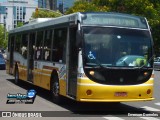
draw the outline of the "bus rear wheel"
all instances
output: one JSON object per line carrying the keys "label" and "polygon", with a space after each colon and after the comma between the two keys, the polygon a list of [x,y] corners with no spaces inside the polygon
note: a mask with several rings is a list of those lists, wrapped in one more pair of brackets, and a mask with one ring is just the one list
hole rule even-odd
{"label": "bus rear wheel", "polygon": [[14,80],[15,84],[19,84],[19,72],[17,66],[15,69],[15,82]]}
{"label": "bus rear wheel", "polygon": [[60,104],[62,100],[62,97],[59,93],[59,88],[60,88],[58,79],[56,76],[53,80],[52,78],[51,85],[51,91],[52,101],[57,104]]}

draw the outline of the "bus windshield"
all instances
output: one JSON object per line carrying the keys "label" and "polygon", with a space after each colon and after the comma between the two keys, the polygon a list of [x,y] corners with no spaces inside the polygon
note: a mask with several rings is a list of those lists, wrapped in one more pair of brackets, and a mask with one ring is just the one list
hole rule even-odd
{"label": "bus windshield", "polygon": [[108,27],[109,28],[99,27],[83,27],[84,45],[84,53],[85,63],[84,61],[85,66],[89,66],[94,67],[98,65],[100,65],[106,67],[140,67],[144,66],[147,67],[151,67],[152,65],[149,60],[152,56],[152,50],[151,39],[150,34],[148,30],[132,29]]}

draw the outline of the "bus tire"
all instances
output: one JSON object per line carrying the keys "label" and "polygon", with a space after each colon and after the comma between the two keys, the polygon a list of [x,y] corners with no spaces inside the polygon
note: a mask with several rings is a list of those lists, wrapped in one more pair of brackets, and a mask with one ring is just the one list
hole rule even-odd
{"label": "bus tire", "polygon": [[50,88],[51,92],[52,101],[57,104],[61,104],[62,101],[62,97],[59,93],[59,87],[60,89],[58,77],[57,75],[53,75],[53,76],[51,80],[51,90]]}
{"label": "bus tire", "polygon": [[14,79],[15,84],[17,84],[18,86],[19,82],[19,74],[18,67],[15,67],[15,81]]}

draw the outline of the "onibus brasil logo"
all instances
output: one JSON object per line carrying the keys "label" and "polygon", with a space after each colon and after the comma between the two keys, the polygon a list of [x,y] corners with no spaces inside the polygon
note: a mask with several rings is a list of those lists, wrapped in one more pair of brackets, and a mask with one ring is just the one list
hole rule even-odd
{"label": "onibus brasil logo", "polygon": [[29,90],[28,90],[26,94],[19,93],[13,94],[8,93],[7,96],[7,100],[6,104],[33,104],[36,97],[36,91],[33,89]]}

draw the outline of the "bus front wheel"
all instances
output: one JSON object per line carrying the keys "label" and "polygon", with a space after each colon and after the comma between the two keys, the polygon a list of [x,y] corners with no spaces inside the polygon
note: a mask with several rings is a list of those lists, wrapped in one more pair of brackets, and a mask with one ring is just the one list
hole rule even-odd
{"label": "bus front wheel", "polygon": [[56,78],[55,76],[53,80],[52,78],[51,85],[51,91],[52,101],[55,103],[60,104],[61,103],[61,99],[62,99],[59,93],[59,86],[60,88],[59,83],[57,76]]}

